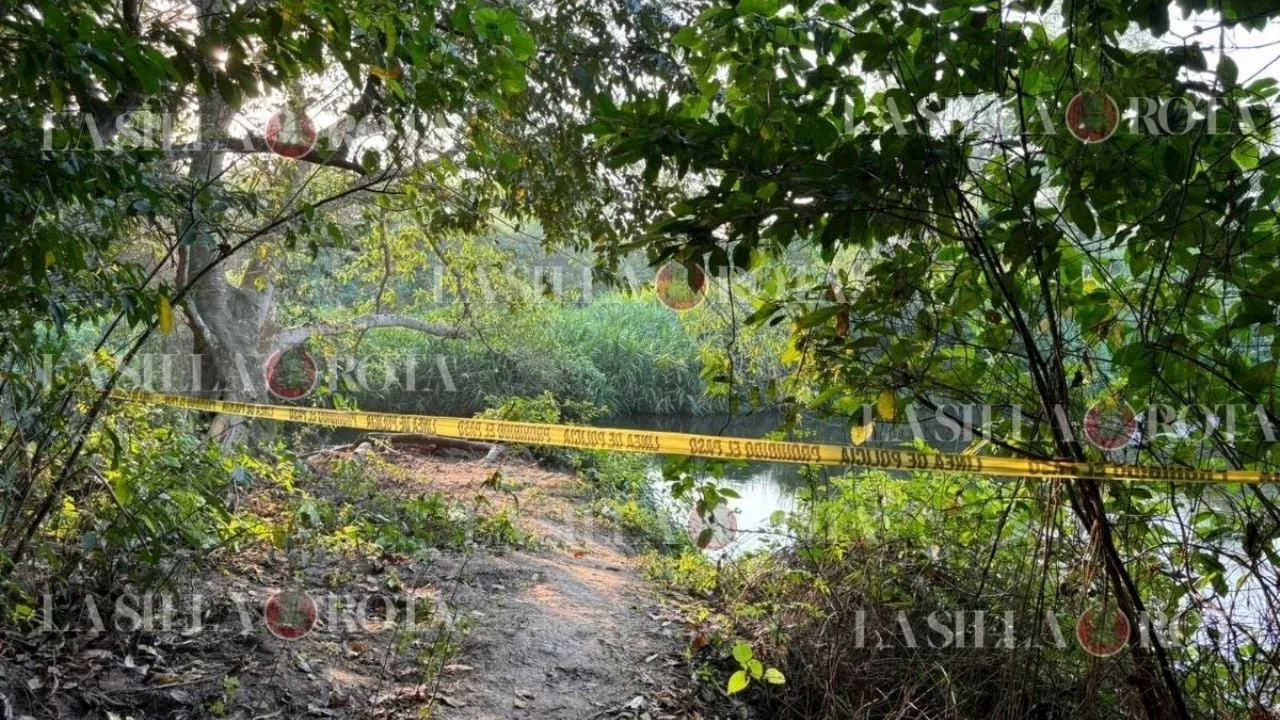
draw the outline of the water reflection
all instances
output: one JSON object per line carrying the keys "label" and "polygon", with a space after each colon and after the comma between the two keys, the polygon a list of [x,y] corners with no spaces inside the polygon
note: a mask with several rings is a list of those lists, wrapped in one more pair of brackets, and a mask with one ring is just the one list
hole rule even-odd
{"label": "water reflection", "polygon": [[[741,497],[731,502],[737,518],[738,535],[736,541],[723,549],[709,554],[736,554],[765,547],[771,542],[785,542],[772,528],[770,518],[777,511],[790,512],[795,508],[797,491],[808,484],[799,464],[752,462],[736,462],[723,465],[715,477],[705,476],[701,478],[736,491]],[[738,416],[696,416],[674,415],[632,416],[610,418],[600,424],[614,427],[700,434],[761,438],[779,428],[783,420],[779,413],[764,413]],[[654,495],[675,522],[684,526],[691,509],[691,502],[677,502],[671,495],[669,483],[663,479],[661,458],[655,458],[649,470]],[[810,442],[845,444],[848,437],[846,425],[807,419],[804,429],[809,434],[803,439]]]}

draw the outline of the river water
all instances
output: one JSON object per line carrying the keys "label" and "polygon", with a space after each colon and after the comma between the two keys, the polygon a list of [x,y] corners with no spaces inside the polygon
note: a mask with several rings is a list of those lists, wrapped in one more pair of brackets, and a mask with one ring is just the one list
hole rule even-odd
{"label": "river water", "polygon": [[[773,542],[786,542],[771,528],[770,517],[778,510],[789,512],[795,508],[797,492],[809,483],[802,475],[800,465],[784,463],[750,462],[726,465],[722,475],[701,478],[731,489],[742,497],[731,501],[730,506],[736,517],[738,531],[736,539],[720,552],[735,554],[764,547]],[[636,415],[610,418],[600,421],[601,426],[752,438],[762,438],[778,429],[783,417],[775,412],[734,416]],[[663,478],[661,458],[653,458],[649,472],[652,492],[678,526],[685,526],[692,508],[689,502],[677,502],[671,497],[670,484]],[[810,434],[804,441],[837,444],[849,444],[848,426],[842,421],[835,422],[809,418],[804,421],[804,430]],[[874,439],[875,444],[897,445],[898,440]]]}

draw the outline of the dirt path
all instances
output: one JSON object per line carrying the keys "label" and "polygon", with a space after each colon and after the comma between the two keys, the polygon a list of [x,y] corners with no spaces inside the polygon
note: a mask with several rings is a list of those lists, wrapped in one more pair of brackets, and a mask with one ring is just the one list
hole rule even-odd
{"label": "dirt path", "polygon": [[[522,463],[504,466],[504,483],[521,508],[521,525],[539,539],[537,550],[511,552],[504,555],[441,559],[442,581],[457,579],[447,603],[455,615],[473,624],[453,665],[464,668],[447,676],[441,691],[459,707],[442,708],[442,718],[531,718],[679,717],[672,708],[685,663],[680,658],[684,642],[677,628],[662,617],[658,600],[641,577],[623,539],[597,525],[585,523],[574,509],[569,477]],[[492,468],[424,461],[414,474],[433,479],[432,489],[450,491],[469,490],[492,473]]]}
{"label": "dirt path", "polygon": [[[591,519],[574,478],[524,462],[508,462],[497,479],[493,467],[473,458],[448,460],[401,454],[369,463],[380,494],[406,500],[444,493],[491,514],[505,509],[532,542],[522,550],[435,550],[414,556],[304,550],[290,556],[258,543],[219,557],[218,566],[181,578],[175,592],[177,623],[138,635],[76,631],[57,644],[53,635],[26,638],[9,634],[0,639],[0,702],[0,717],[16,701],[15,717],[188,720],[192,718],[320,718],[398,720],[426,717],[464,720],[513,719],[683,718],[689,671],[682,657],[685,641],[680,625],[667,622],[660,610],[661,601],[641,576],[624,537]],[[319,604],[311,627],[301,638],[286,640],[270,634],[263,612],[265,600],[280,591],[302,589]],[[408,595],[436,610],[415,627],[387,620],[375,607],[361,623],[347,622],[360,599]],[[182,602],[187,596],[203,598],[194,616]],[[252,500],[268,513],[272,499],[264,495]]]}

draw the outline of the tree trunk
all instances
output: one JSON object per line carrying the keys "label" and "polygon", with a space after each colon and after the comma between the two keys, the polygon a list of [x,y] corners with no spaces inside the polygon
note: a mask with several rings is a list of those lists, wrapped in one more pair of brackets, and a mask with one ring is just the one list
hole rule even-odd
{"label": "tree trunk", "polygon": [[[193,197],[190,213],[183,219],[177,276],[180,286],[195,281],[183,307],[193,333],[193,350],[199,358],[199,383],[192,389],[206,396],[244,402],[269,401],[265,365],[273,353],[299,345],[315,335],[330,335],[381,327],[404,327],[440,337],[459,338],[467,335],[458,329],[389,313],[375,313],[340,323],[306,325],[277,331],[270,321],[275,307],[276,287],[270,258],[255,252],[239,285],[231,283],[222,264],[231,248],[219,243]],[[200,142],[193,150],[188,179],[196,196],[219,182],[226,169],[227,131],[235,110],[213,89],[198,99]],[[244,440],[246,418],[219,415],[213,422],[209,433],[229,446]],[[330,156],[298,157],[292,181],[300,186],[304,178],[304,162],[364,172],[362,167],[341,161],[341,152]],[[202,32],[207,34],[211,25],[226,14],[226,0],[196,0]],[[369,103],[374,86],[369,84],[352,111]]]}
{"label": "tree trunk", "polygon": [[[183,284],[198,277],[184,307],[192,326],[194,351],[199,357],[199,384],[195,389],[223,399],[249,401],[262,399],[262,382],[252,382],[250,362],[256,357],[263,324],[270,310],[272,294],[269,282],[266,293],[231,285],[222,267],[215,267],[225,256],[196,202],[191,202],[192,211],[184,220],[178,259],[178,279]],[[204,144],[225,138],[234,111],[214,89],[199,98],[199,138]],[[219,182],[225,170],[225,152],[217,149],[194,152],[188,176],[195,194]],[[233,445],[243,438],[244,418],[216,418],[210,433]],[[203,32],[226,11],[224,0],[196,0]],[[246,281],[255,274],[246,273]]]}

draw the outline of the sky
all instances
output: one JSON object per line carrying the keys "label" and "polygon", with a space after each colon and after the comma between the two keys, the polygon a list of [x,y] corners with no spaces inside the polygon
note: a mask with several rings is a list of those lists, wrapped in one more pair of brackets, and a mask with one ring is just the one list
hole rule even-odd
{"label": "sky", "polygon": [[1248,31],[1238,28],[1227,28],[1222,38],[1218,28],[1197,32],[1197,27],[1208,28],[1218,24],[1216,14],[1200,14],[1184,19],[1180,10],[1172,6],[1170,32],[1157,40],[1161,45],[1171,47],[1198,42],[1204,49],[1208,66],[1212,68],[1216,67],[1218,59],[1218,44],[1221,38],[1228,54],[1240,69],[1239,79],[1243,85],[1257,78],[1270,77],[1280,80],[1280,23],[1272,22],[1262,31]]}

